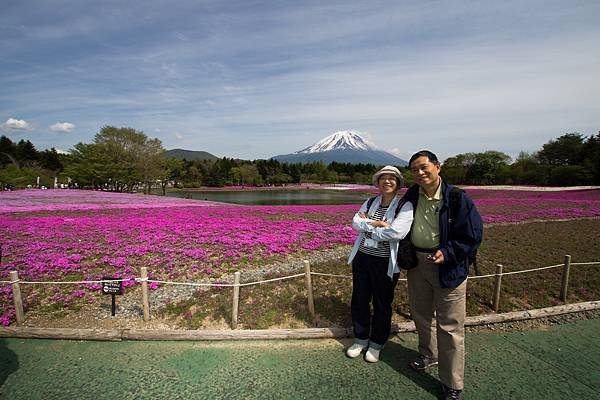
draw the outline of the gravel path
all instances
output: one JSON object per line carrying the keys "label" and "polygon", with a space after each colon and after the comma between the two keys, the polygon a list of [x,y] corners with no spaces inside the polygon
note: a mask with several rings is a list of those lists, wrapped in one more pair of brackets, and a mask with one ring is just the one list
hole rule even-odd
{"label": "gravel path", "polygon": [[[253,270],[243,271],[241,275],[241,283],[259,281],[265,279],[265,276],[270,275],[285,276],[304,272],[304,260],[308,260],[311,265],[318,265],[321,263],[337,260],[341,260],[348,256],[350,249],[349,245],[342,247],[316,252],[306,255],[301,258],[295,257],[290,257],[287,261],[270,264]],[[175,302],[187,299],[193,295],[197,290],[208,290],[208,287],[198,287],[175,285],[164,285],[153,291],[150,297],[150,308],[157,309],[162,307],[168,302]],[[139,303],[139,299],[129,296],[130,298],[121,300],[121,306],[125,313],[131,312],[138,313]],[[195,282],[198,283],[211,283],[215,281],[232,284],[234,280],[233,274],[229,274],[209,281]]]}
{"label": "gravel path", "polygon": [[[155,313],[169,303],[176,303],[190,298],[197,290],[210,290],[210,287],[197,287],[165,284],[154,290],[150,291],[149,302],[152,318],[157,321],[155,325],[142,322],[143,310],[141,300],[141,286],[137,285],[126,290],[124,295],[116,296],[116,317],[111,317],[110,296],[102,296],[101,305],[84,306],[85,308],[77,312],[68,313],[66,317],[62,318],[55,315],[45,315],[32,310],[28,312],[24,326],[71,327],[91,328],[97,326],[99,320],[104,328],[118,327],[123,328],[131,326],[161,329],[172,328],[178,328],[165,321],[159,320]],[[285,276],[299,273],[304,271],[304,260],[308,260],[313,265],[339,260],[344,262],[350,251],[350,245],[326,250],[308,254],[301,257],[293,256],[284,261],[271,264],[255,269],[241,272],[241,283],[264,280],[266,276]],[[204,281],[195,281],[192,283],[233,283],[233,273]]]}

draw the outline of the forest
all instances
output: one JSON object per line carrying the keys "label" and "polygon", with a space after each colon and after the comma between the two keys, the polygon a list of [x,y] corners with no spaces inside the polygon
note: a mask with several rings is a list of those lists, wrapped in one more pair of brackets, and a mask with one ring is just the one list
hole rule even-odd
{"label": "forest", "polygon": [[[30,141],[25,139],[15,142],[5,136],[0,136],[0,187],[4,189],[43,186],[51,189],[56,183],[62,187],[99,189],[122,192],[142,191],[147,194],[159,188],[164,193],[168,187],[185,188],[236,186],[275,186],[306,183],[346,183],[369,184],[372,175],[380,166],[369,164],[329,163],[289,164],[270,159],[244,160],[225,157],[214,160],[191,160],[167,158],[161,140],[148,138],[143,132],[125,127],[103,126],[90,143],[78,143],[66,154],[58,153],[54,148],[38,151]],[[576,132],[565,134],[542,145],[539,151],[533,153],[521,152],[513,161],[508,154],[492,150],[479,153],[462,153],[448,158],[442,162],[442,176],[450,183],[464,185],[546,185],[551,186],[600,185],[600,133],[588,137]],[[413,180],[405,167],[404,174],[408,185]]]}

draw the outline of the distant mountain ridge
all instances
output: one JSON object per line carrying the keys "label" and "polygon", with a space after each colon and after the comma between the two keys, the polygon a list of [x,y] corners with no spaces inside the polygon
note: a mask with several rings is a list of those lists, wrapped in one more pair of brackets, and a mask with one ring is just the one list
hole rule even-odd
{"label": "distant mountain ridge", "polygon": [[293,163],[305,163],[321,161],[328,164],[334,162],[357,164],[357,163],[380,165],[391,165],[404,166],[408,165],[407,161],[399,158],[389,153],[379,149],[374,145],[362,138],[358,132],[350,130],[336,132],[328,136],[311,146],[291,154],[279,155],[271,158],[282,162]]}
{"label": "distant mountain ridge", "polygon": [[178,159],[182,160],[185,159],[189,161],[202,160],[217,160],[218,158],[210,153],[203,151],[196,151],[180,149],[174,149],[165,151],[165,157],[168,158]]}

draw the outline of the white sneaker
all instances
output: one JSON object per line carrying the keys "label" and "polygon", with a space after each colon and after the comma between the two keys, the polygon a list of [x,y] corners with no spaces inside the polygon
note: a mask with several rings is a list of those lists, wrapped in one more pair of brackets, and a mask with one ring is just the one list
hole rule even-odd
{"label": "white sneaker", "polygon": [[346,355],[351,358],[355,358],[359,356],[365,347],[364,345],[356,343],[353,343],[346,351]]}
{"label": "white sneaker", "polygon": [[378,362],[380,353],[380,349],[376,349],[369,347],[365,355],[365,360],[368,362],[373,363]]}

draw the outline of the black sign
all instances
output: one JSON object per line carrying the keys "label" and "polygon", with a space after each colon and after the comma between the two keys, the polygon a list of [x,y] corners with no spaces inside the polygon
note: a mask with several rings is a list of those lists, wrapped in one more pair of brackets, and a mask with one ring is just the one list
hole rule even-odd
{"label": "black sign", "polygon": [[[114,295],[116,294],[121,295],[123,291],[122,290],[122,281],[111,281],[109,282],[102,282],[102,292],[105,294],[110,294]],[[103,277],[102,279],[103,281],[115,279],[119,279],[121,278],[107,277]]]}

